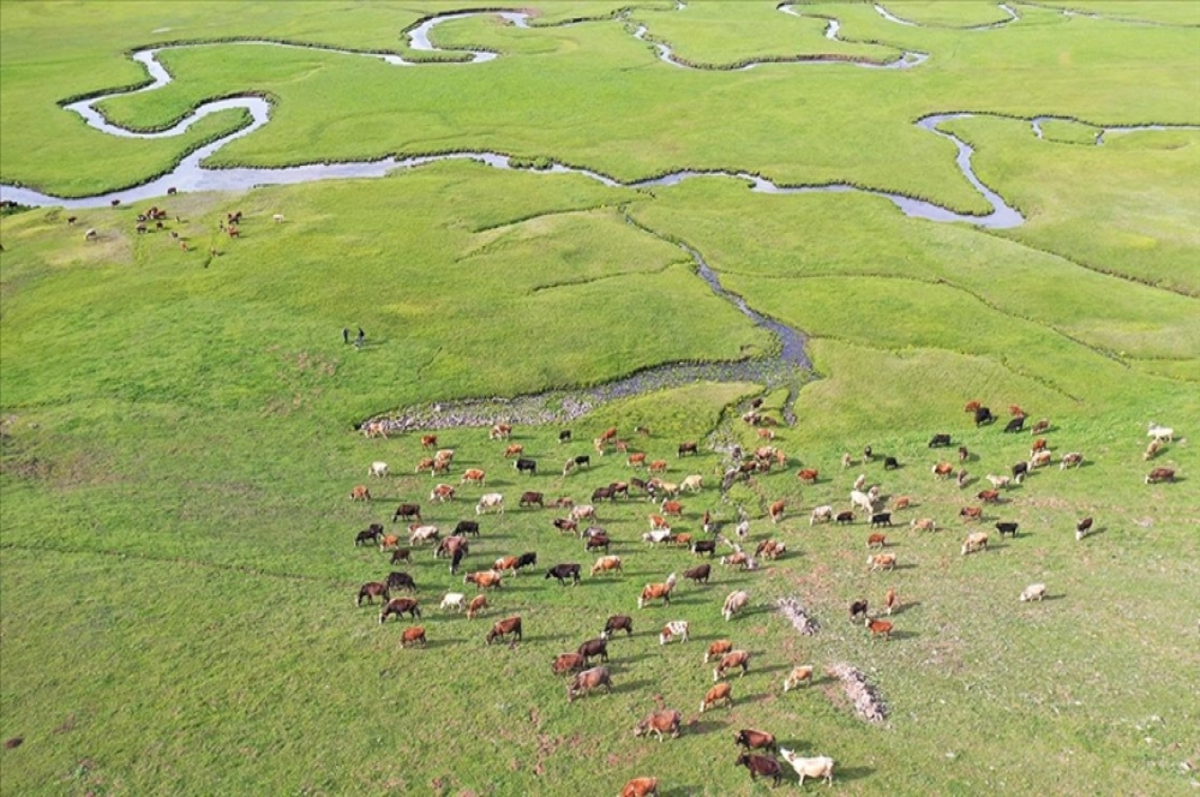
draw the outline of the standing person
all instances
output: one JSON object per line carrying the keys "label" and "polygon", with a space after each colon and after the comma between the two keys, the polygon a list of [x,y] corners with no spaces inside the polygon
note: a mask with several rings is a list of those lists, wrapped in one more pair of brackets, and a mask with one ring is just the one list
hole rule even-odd
{"label": "standing person", "polygon": [[344,344],[349,344],[350,340],[349,339],[349,328],[343,328],[342,332],[343,334]]}
{"label": "standing person", "polygon": [[358,330],[358,334],[356,340],[356,347],[361,348],[365,341],[365,333],[361,327]]}

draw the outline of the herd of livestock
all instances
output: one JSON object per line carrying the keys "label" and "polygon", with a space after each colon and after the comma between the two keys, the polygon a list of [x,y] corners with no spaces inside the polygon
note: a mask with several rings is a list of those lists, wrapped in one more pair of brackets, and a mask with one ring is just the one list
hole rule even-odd
{"label": "herd of livestock", "polygon": [[[746,571],[758,570],[762,559],[776,559],[788,550],[783,539],[763,539],[752,554],[743,548],[751,522],[742,507],[737,507],[736,541],[723,533],[711,510],[703,512],[699,534],[677,532],[672,526],[683,517],[682,494],[703,491],[704,475],[695,472],[676,484],[664,478],[671,465],[634,450],[610,428],[592,442],[600,457],[614,450],[624,456],[630,478],[594,488],[589,504],[564,496],[551,499],[534,490],[522,490],[518,508],[564,510],[550,522],[558,532],[577,534],[587,551],[599,554],[589,571],[591,578],[624,573],[622,557],[609,552],[614,538],[596,521],[598,504],[639,496],[650,502],[649,529],[641,538],[649,546],[676,546],[711,560],[685,569],[684,579],[707,585],[718,548],[728,548],[720,564]],[[487,472],[474,466],[463,470],[456,483],[438,481],[427,496],[429,504],[441,507],[455,501],[459,490],[479,489],[472,517],[460,519],[449,534],[422,517],[420,501],[402,502],[392,515],[392,524],[406,522],[407,534],[387,532],[381,522],[357,533],[354,544],[378,546],[394,564],[413,563],[414,550],[428,544],[456,575],[470,553],[470,538],[480,538],[480,515],[505,512],[504,494],[486,491]],[[868,487],[862,473],[849,493],[850,510],[838,511],[831,505],[816,506],[809,515],[809,524],[853,524],[860,509],[869,524],[867,571],[889,571],[897,567],[897,554],[884,550],[894,514],[916,503],[908,496],[894,496],[887,506],[879,485]],[[566,696],[568,703],[599,689],[614,690],[607,644],[618,631],[633,636],[633,617],[616,613],[608,618],[601,633],[551,661],[551,673],[567,677]],[[744,750],[735,761],[752,775],[779,782],[786,764],[801,780],[818,777],[832,783],[834,761],[827,756],[803,757],[779,745],[772,733],[746,728],[735,733],[735,740]],[[358,606],[380,600],[379,624],[407,615],[412,623],[401,630],[400,647],[426,646],[427,638],[415,578],[405,570],[392,570],[385,580],[364,582],[355,598]],[[438,610],[464,613],[471,620],[489,610],[505,579],[539,563],[536,551],[498,557],[489,568],[465,573],[462,584],[475,587],[475,595],[455,591],[442,594]],[[1033,440],[1029,459],[1015,463],[1007,474],[985,476],[992,488],[979,491],[958,513],[964,523],[980,522],[984,506],[1002,504],[1001,492],[1052,461],[1045,434],[1052,428],[1045,418],[1032,425]],[[714,661],[713,684],[700,702],[700,712],[734,703],[729,673],[747,674],[752,656],[727,638],[709,644],[703,661]],[[722,494],[732,482],[787,464],[787,455],[769,443],[746,454],[734,449],[722,477]],[[681,712],[660,704],[634,727],[634,736],[678,737],[683,723]],[[503,444],[503,456],[520,475],[536,476],[538,465],[512,437],[512,426],[501,423],[491,428],[489,437]],[[436,434],[425,434],[420,443],[433,454],[422,458],[414,471],[445,478],[453,471],[454,449],[439,449]],[[523,617],[515,614],[494,621],[482,639],[486,645],[505,641],[515,650],[523,638]],[[869,614],[870,603],[864,597],[849,604],[849,619],[861,622],[872,637],[891,638],[893,622]],[[636,599],[638,609],[657,604],[668,608],[679,577],[673,572],[662,581],[645,584]],[[951,479],[964,489],[973,481],[962,466],[972,457],[965,447],[957,446],[958,466],[941,460],[930,469],[936,479]],[[544,578],[565,585],[580,583],[583,563],[561,561],[547,568]],[[750,605],[750,592],[738,588],[726,596],[719,610],[727,623]],[[1150,460],[1174,439],[1174,430],[1151,423],[1144,459]],[[673,619],[660,627],[659,645],[689,640],[690,622]],[[759,442],[770,443],[776,438],[769,418],[759,413],[757,403],[742,419],[756,426]],[[621,797],[657,795],[658,779],[641,776],[626,783]],[[813,665],[792,666],[782,685],[783,692],[813,681]],[[988,550],[988,531],[970,531],[960,545],[963,556]],[[561,471],[564,478],[590,467],[590,454],[568,457]],[[972,401],[966,407],[979,427],[996,421],[989,408]],[[1005,433],[1025,432],[1026,414],[1012,405]],[[767,517],[777,525],[788,511],[786,498],[769,502]],[[1035,582],[1020,592],[1020,601],[1043,600],[1047,585]],[[1174,481],[1174,470],[1155,467],[1146,477],[1147,484]],[[1059,456],[1060,471],[1083,465],[1084,455],[1073,451]],[[934,531],[939,527],[932,518],[912,518],[908,526],[917,532]],[[927,445],[932,450],[954,448],[951,434],[935,434]],[[1003,519],[994,524],[999,535],[1017,537],[1019,524]],[[368,468],[368,477],[385,478],[391,473],[387,462],[375,461]],[[1082,540],[1094,527],[1090,515],[1076,522],[1075,539]],[[387,437],[387,425],[375,421],[362,427],[366,436]],[[677,462],[699,451],[696,442],[683,442],[676,449]],[[351,492],[351,500],[371,501],[369,485],[359,483]],[[882,611],[890,616],[898,601],[895,589],[887,589]],[[801,483],[816,484],[819,470],[803,468],[796,474]],[[883,457],[885,471],[902,467],[893,456]],[[864,464],[877,458],[869,446],[861,454]],[[848,452],[840,460],[843,470],[856,463]],[[572,432],[563,429],[558,442],[571,442]]]}

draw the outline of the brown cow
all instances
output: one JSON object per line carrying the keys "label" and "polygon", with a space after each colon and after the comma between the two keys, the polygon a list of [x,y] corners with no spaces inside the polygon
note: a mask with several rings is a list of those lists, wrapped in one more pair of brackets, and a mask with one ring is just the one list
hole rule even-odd
{"label": "brown cow", "polygon": [[544,508],[544,497],[541,492],[527,491],[522,494],[519,503],[520,507],[532,506],[536,505]]}
{"label": "brown cow", "polygon": [[374,597],[379,597],[384,601],[389,600],[389,592],[386,584],[379,582],[368,582],[361,585],[357,598],[356,605],[361,606],[364,596],[368,603],[373,603]]}
{"label": "brown cow", "polygon": [[613,687],[610,670],[604,666],[597,666],[577,674],[567,686],[567,696],[568,702],[572,702],[578,696],[588,694],[601,686],[605,687],[607,692],[611,693]]}
{"label": "brown cow", "polygon": [[679,711],[672,709],[663,709],[651,713],[637,723],[633,732],[634,737],[639,737],[653,733],[657,735],[660,742],[664,740],[664,734],[668,734],[673,738],[679,738],[682,715]]}
{"label": "brown cow", "polygon": [[472,468],[465,471],[459,482],[465,484],[469,482],[483,486],[485,482],[485,471],[481,469]]}
{"label": "brown cow", "polygon": [[370,501],[371,499],[369,489],[364,485],[357,485],[351,489],[350,500],[355,501]]}
{"label": "brown cow", "polygon": [[666,472],[669,466],[668,461],[659,459],[661,460],[653,460],[649,465],[649,471],[652,473],[661,473]]}
{"label": "brown cow", "polygon": [[662,504],[661,508],[664,515],[682,516],[683,506],[681,502],[672,500],[665,500]]}
{"label": "brown cow", "polygon": [[519,456],[523,453],[524,449],[523,445],[519,444],[509,444],[505,450],[504,455],[505,458],[509,458]]}
{"label": "brown cow", "polygon": [[379,619],[380,624],[384,624],[389,616],[394,614],[398,619],[407,613],[414,620],[421,616],[421,612],[417,599],[406,597],[398,597],[389,599],[382,610]]}
{"label": "brown cow", "polygon": [[982,517],[982,507],[963,507],[960,511],[959,515],[965,520],[970,521],[979,521]]}
{"label": "brown cow", "polygon": [[401,636],[400,647],[407,647],[411,644],[419,643],[421,647],[425,647],[427,643],[425,627],[419,626],[412,626],[404,629]]}
{"label": "brown cow", "polygon": [[622,563],[620,556],[605,556],[598,559],[591,569],[591,575],[595,576],[600,573],[609,572],[623,572]]}
{"label": "brown cow", "polygon": [[717,666],[714,670],[714,682],[718,681],[725,676],[726,672],[735,668],[741,668],[741,672],[740,676],[744,676],[748,670],[748,666],[751,655],[748,651],[742,650],[734,650],[724,655]]}
{"label": "brown cow", "polygon": [[429,434],[421,436],[421,442],[422,448],[428,449],[431,448],[436,448],[438,444],[438,438],[436,434]]}
{"label": "brown cow", "polygon": [[759,776],[773,778],[773,786],[778,786],[782,778],[782,767],[774,758],[755,754],[741,753],[736,760],[736,765],[745,766],[749,770],[752,780],[756,780]]}
{"label": "brown cow", "polygon": [[772,503],[769,508],[769,514],[772,522],[777,523],[783,519],[786,503],[785,499],[779,499]]}
{"label": "brown cow", "polygon": [[648,601],[661,599],[665,605],[669,605],[670,601],[670,594],[676,583],[676,577],[673,572],[664,583],[653,583],[645,585],[638,599],[638,609],[643,608]]}
{"label": "brown cow", "polygon": [[865,627],[870,631],[871,637],[882,636],[886,641],[890,640],[890,634],[893,629],[893,625],[890,621],[878,620],[873,620],[867,616],[865,623]]}
{"label": "brown cow", "polygon": [[733,650],[733,644],[731,640],[726,639],[723,639],[712,642],[709,646],[704,657],[704,662],[707,663],[712,659],[718,656],[723,656]]}
{"label": "brown cow", "polygon": [[993,490],[984,490],[977,494],[976,498],[984,503],[1000,503],[1000,494],[998,490],[991,489]]}
{"label": "brown cow", "polygon": [[582,671],[586,665],[586,658],[577,653],[564,653],[556,657],[552,664],[552,673],[556,675],[572,674]]}
{"label": "brown cow", "polygon": [[464,583],[474,583],[480,590],[494,588],[500,588],[502,585],[502,578],[500,573],[493,571],[481,571],[467,574],[464,578]]}
{"label": "brown cow", "polygon": [[797,473],[797,478],[802,482],[814,484],[818,481],[819,472],[817,469],[802,469]]}
{"label": "brown cow", "polygon": [[486,595],[477,595],[469,603],[466,615],[468,619],[475,619],[483,609],[489,607]]}
{"label": "brown cow", "polygon": [[627,782],[620,793],[620,797],[658,797],[658,779],[651,777],[638,777]]}
{"label": "brown cow", "polygon": [[513,616],[501,620],[495,623],[487,635],[486,640],[486,644],[490,645],[496,639],[512,635],[515,641],[522,640],[522,622],[520,616]]}
{"label": "brown cow", "polygon": [[943,479],[949,478],[954,472],[954,466],[948,462],[939,462],[933,466],[932,473],[937,477]]}
{"label": "brown cow", "polygon": [[1145,484],[1155,484],[1161,482],[1174,482],[1175,474],[1175,470],[1168,468],[1154,468],[1145,478]]}
{"label": "brown cow", "polygon": [[429,500],[434,503],[442,503],[453,499],[455,494],[455,488],[450,484],[438,483],[430,493]]}
{"label": "brown cow", "polygon": [[743,747],[748,751],[756,749],[772,750],[777,749],[777,743],[775,737],[769,733],[751,729],[743,729],[734,734],[734,739],[735,743]]}
{"label": "brown cow", "polygon": [[504,423],[498,423],[492,427],[489,434],[489,438],[493,440],[508,439],[511,435],[512,429],[511,425]]}
{"label": "brown cow", "polygon": [[700,708],[700,714],[719,703],[724,703],[729,707],[733,706],[732,688],[728,682],[723,682],[717,684],[708,691],[702,701]]}
{"label": "brown cow", "polygon": [[889,553],[883,554],[876,554],[869,556],[867,562],[869,566],[869,571],[882,570],[882,569],[893,570],[896,564],[896,554]]}

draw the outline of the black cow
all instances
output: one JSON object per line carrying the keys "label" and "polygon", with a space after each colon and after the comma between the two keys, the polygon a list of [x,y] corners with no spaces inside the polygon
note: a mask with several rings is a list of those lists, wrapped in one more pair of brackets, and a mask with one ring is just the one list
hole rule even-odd
{"label": "black cow", "polygon": [[974,420],[977,427],[982,425],[991,423],[995,421],[995,416],[993,415],[988,407],[979,407],[974,412]]}
{"label": "black cow", "polygon": [[839,524],[852,524],[856,518],[852,511],[842,511],[836,517],[836,522]]}
{"label": "black cow", "polygon": [[467,554],[467,550],[464,548],[455,548],[451,555],[452,559],[449,570],[452,575],[457,573],[459,566]]}
{"label": "black cow", "polygon": [[891,470],[898,469],[900,465],[896,457],[892,456],[886,456],[884,463],[884,470]]}
{"label": "black cow", "polygon": [[684,571],[684,578],[693,580],[698,584],[702,582],[707,584],[711,571],[711,564],[702,564]]}
{"label": "black cow", "polygon": [[602,531],[585,537],[585,550],[588,551],[603,548],[606,554],[609,552],[611,540],[607,534]]}
{"label": "black cow", "polygon": [[572,440],[572,433],[570,429],[560,431],[559,436],[559,440],[560,444],[568,442]]}
{"label": "black cow", "polygon": [[421,522],[420,508],[418,504],[412,504],[407,503],[399,505],[391,521],[394,523],[402,519],[414,519]]}
{"label": "black cow", "polygon": [[459,520],[453,532],[452,536],[465,536],[470,535],[478,537],[480,534],[478,521],[470,520]]}
{"label": "black cow", "polygon": [[528,473],[532,475],[536,474],[537,465],[535,460],[527,458],[518,458],[514,464],[514,466],[519,473]]}
{"label": "black cow", "polygon": [[951,435],[947,434],[935,434],[929,442],[927,447],[931,448],[946,447],[951,446]]}
{"label": "black cow", "polygon": [[632,636],[632,618],[624,615],[610,616],[606,622],[605,628],[600,637],[606,640],[611,637],[612,633],[619,630],[625,630],[628,636]]}
{"label": "black cow", "polygon": [[1025,419],[1025,416],[1018,416],[1011,419],[1006,425],[1004,429],[1006,433],[1012,432],[1013,433],[1022,431]]}
{"label": "black cow", "polygon": [[860,617],[864,618],[867,617],[869,605],[867,599],[853,601],[850,605],[849,610],[851,622],[856,622]]}
{"label": "black cow", "polygon": [[599,656],[602,662],[608,662],[607,645],[607,638],[601,637],[583,642],[577,650],[578,654],[584,656],[586,664],[592,657]]}
{"label": "black cow", "polygon": [[358,532],[355,541],[356,547],[365,544],[368,540],[372,544],[378,544],[378,539],[384,532],[382,524],[373,523],[365,530]]}
{"label": "black cow", "polygon": [[394,590],[403,589],[410,592],[417,592],[414,580],[408,573],[401,571],[394,571],[388,574],[386,583],[389,590]]}
{"label": "black cow", "polygon": [[591,502],[594,504],[604,499],[613,500],[615,497],[615,493],[611,487],[599,487],[594,490],[591,496]]}
{"label": "black cow", "polygon": [[678,457],[682,457],[686,454],[697,454],[697,442],[685,442],[679,444],[677,454]]}
{"label": "black cow", "polygon": [[537,564],[537,556],[536,552],[525,552],[520,555],[514,568],[514,572],[526,566],[533,566]]}
{"label": "black cow", "polygon": [[1006,534],[1010,535],[1015,539],[1019,525],[1017,522],[998,522],[994,525],[1002,538]]}
{"label": "black cow", "polygon": [[1017,482],[1021,482],[1028,472],[1029,467],[1027,462],[1022,461],[1013,465],[1011,469],[1012,476]]}
{"label": "black cow", "polygon": [[590,467],[590,455],[579,455],[573,458],[576,466],[581,467]]}
{"label": "black cow", "polygon": [[714,556],[716,544],[715,540],[697,540],[692,545],[691,550],[693,554],[707,554],[710,558]]}
{"label": "black cow", "polygon": [[753,780],[760,776],[773,778],[773,786],[778,786],[782,778],[782,772],[780,764],[773,758],[755,754],[742,753],[737,757],[736,764],[747,767]]}
{"label": "black cow", "polygon": [[580,581],[580,575],[581,565],[577,563],[565,563],[556,565],[548,570],[545,576],[545,579],[556,578],[562,586],[566,586],[566,579],[570,578],[577,585]]}
{"label": "black cow", "polygon": [[891,512],[881,512],[872,515],[870,525],[872,528],[882,526],[891,526]]}

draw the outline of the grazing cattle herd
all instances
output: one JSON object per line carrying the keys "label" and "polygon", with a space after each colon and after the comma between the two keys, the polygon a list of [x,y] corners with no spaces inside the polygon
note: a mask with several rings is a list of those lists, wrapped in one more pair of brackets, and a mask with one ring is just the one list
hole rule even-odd
{"label": "grazing cattle herd", "polygon": [[[549,502],[542,491],[520,490],[519,506],[532,514],[554,507],[568,510],[568,517],[557,517],[545,525],[565,535],[576,535],[585,552],[603,548],[604,554],[590,567],[588,583],[610,591],[611,598],[644,611],[670,606],[679,581],[674,571],[663,580],[649,580],[638,593],[625,578],[626,566],[639,558],[634,535],[612,534],[597,524],[597,509],[632,500],[652,501],[655,510],[648,514],[651,529],[640,537],[652,547],[679,547],[684,555],[714,557],[722,547],[721,563],[738,569],[721,571],[723,581],[744,581],[770,577],[747,572],[759,570],[759,560],[776,561],[786,553],[795,555],[796,544],[771,536],[759,540],[752,557],[740,545],[752,532],[752,515],[739,505],[733,519],[722,506],[731,481],[746,481],[788,460],[775,445],[758,447],[750,458],[714,469],[717,475],[725,474],[720,501],[703,510],[703,520],[675,497],[684,492],[705,504],[704,474],[679,475],[679,485],[662,478],[672,467],[667,458],[651,458],[649,452],[631,450],[634,439],[649,438],[649,429],[638,426],[638,438],[620,439],[614,426],[593,440],[601,456],[612,447],[625,455],[624,465],[635,469],[644,468],[657,476],[646,480],[631,478],[594,487],[590,504],[577,505],[567,496]],[[388,533],[381,522],[373,522],[354,537],[354,544],[392,553],[391,562],[413,563],[413,552],[423,543],[438,542],[434,556],[450,558],[452,575],[471,553],[467,535],[489,542],[489,535],[481,534],[480,523],[503,522],[504,494],[498,491],[474,494],[474,516],[497,515],[496,519],[457,519],[452,536],[441,538],[438,524],[423,522],[418,502],[399,503],[391,522],[409,524],[398,533]],[[1019,522],[986,515],[1009,512],[1020,496],[1011,492],[1033,473],[1051,462],[1053,456],[1049,437],[1036,437],[1030,448],[1030,457],[1011,466],[1012,476],[986,475],[991,488],[974,493],[979,505],[958,507],[961,522],[992,521],[1002,543],[990,547],[986,531],[971,531],[961,542],[960,555],[987,554],[986,558],[1005,554],[1003,540],[1006,535],[1016,542]],[[568,677],[565,696],[569,703],[598,691],[619,694],[629,665],[618,655],[610,665],[609,641],[622,630],[626,639],[635,636],[630,615],[610,614],[599,637],[585,640],[574,652],[559,653],[551,661],[551,674]],[[379,625],[394,615],[403,625],[398,645],[402,648],[434,646],[450,629],[439,616],[427,627],[414,624],[423,617],[416,581],[408,572],[392,571],[385,579],[362,582],[355,599],[356,607],[380,601]],[[519,608],[529,616],[536,636],[540,627],[538,613],[527,602],[504,597],[514,588],[502,588],[506,573],[514,577],[524,568],[538,565],[536,551],[496,557],[490,569],[467,573],[461,583],[475,586],[477,595],[448,591],[441,594],[438,612],[472,620],[493,608],[484,592],[491,592],[500,605],[512,602],[509,611]],[[752,589],[732,589],[719,606],[706,588],[714,568],[705,562],[683,570],[684,588],[693,617],[654,623],[664,656],[671,642],[687,643],[697,621],[712,630],[711,620],[719,613],[726,623],[753,610]],[[733,737],[741,751],[732,762],[747,768],[752,780],[769,778],[778,785],[789,765],[802,785],[807,777],[833,782],[834,760],[826,756],[802,757],[779,745],[771,732],[742,728]],[[862,473],[848,493],[848,510],[829,502],[812,507],[808,515],[808,527],[836,523],[840,526],[868,522],[871,529],[895,529],[892,516],[922,505],[914,496],[888,496],[879,484],[868,486],[867,473]],[[719,639],[706,646],[704,662],[714,661],[713,686],[704,693],[699,712],[734,704],[733,690],[726,678],[736,671],[741,679],[751,672],[750,663],[764,652],[735,646],[731,639]],[[867,598],[852,600],[848,614],[864,639],[903,640],[905,635],[878,614],[891,615],[898,605],[895,587],[889,587],[873,618]],[[498,457],[512,460],[519,481],[493,481],[493,488],[559,478],[559,474],[538,475],[536,460],[526,455],[526,443],[510,442],[515,434],[511,424],[499,423],[492,427],[488,438],[504,442]],[[460,512],[459,491],[482,490],[485,480],[484,462],[464,470],[457,485],[438,482],[427,498],[441,514]],[[635,737],[677,738],[687,726],[680,711],[665,707],[658,696],[659,707],[642,718],[632,729]],[[495,621],[487,632],[474,637],[488,647],[499,641],[515,652],[525,643],[522,615],[514,614]],[[941,526],[931,517],[903,518],[898,543],[879,530],[866,536],[869,550],[903,546],[906,533],[936,533]],[[788,521],[788,507],[797,505],[795,496],[780,497],[763,496],[758,510],[785,536],[799,531]],[[583,584],[583,563],[560,561],[547,569],[543,580],[556,580],[563,587]],[[872,550],[867,559],[867,573],[902,573],[897,552]],[[813,664],[787,664],[782,692],[813,684],[815,672]],[[443,448],[435,457],[423,457],[414,472],[439,475],[451,472],[455,451]],[[1151,423],[1145,461],[1155,457],[1174,439],[1174,430]],[[619,793],[641,797],[658,794],[659,778],[642,776],[630,779]],[[957,487],[980,481],[948,462],[936,461],[930,469],[941,480],[957,475]],[[756,406],[751,412],[758,439],[776,441],[780,434]],[[590,456],[580,455],[568,459],[560,478],[575,480],[585,478],[579,468],[590,468]],[[1144,479],[1147,485],[1168,484],[1177,479],[1174,467],[1154,467]],[[1046,583],[1031,583],[1018,595],[1021,603],[1041,602],[1047,595]],[[796,473],[800,489],[820,488],[819,469],[805,466]],[[976,428],[996,421],[988,408],[973,400],[964,408],[973,414]],[[1025,412],[1014,405],[1003,431],[1011,435],[1025,431]],[[896,456],[875,454],[869,445],[863,450],[863,465],[882,455],[885,473],[901,468]],[[367,477],[387,481],[396,478],[385,461],[370,461]],[[1083,453],[1074,451],[1059,455],[1060,471],[1086,466]],[[372,421],[363,425],[367,439],[388,439],[386,422]],[[678,443],[675,460],[702,455],[696,441]],[[950,433],[938,432],[927,443],[928,450],[956,446]],[[1096,533],[1091,515],[1076,523],[1076,541]],[[360,483],[351,489],[350,498],[370,506],[373,500],[369,489]],[[722,524],[736,519],[736,543],[719,532]],[[1045,418],[1033,426],[1033,435],[1056,433]],[[419,439],[423,449],[436,448],[438,435],[426,434]],[[959,445],[959,464],[981,458]],[[557,435],[558,444],[571,443],[572,434],[566,429]],[[848,452],[841,457],[842,473],[855,463]],[[918,567],[910,557],[905,553],[905,568]],[[406,530],[410,548],[398,547]],[[608,552],[615,544],[625,557]],[[403,589],[409,596],[392,596]],[[1027,529],[1023,539],[1036,533]],[[420,478],[409,474],[400,480]]]}

